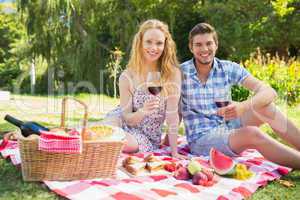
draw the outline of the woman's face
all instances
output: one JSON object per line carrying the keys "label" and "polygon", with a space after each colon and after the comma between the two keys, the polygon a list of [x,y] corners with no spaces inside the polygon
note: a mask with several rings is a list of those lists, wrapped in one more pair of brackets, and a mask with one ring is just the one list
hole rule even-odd
{"label": "woman's face", "polygon": [[143,56],[146,63],[148,63],[157,62],[161,55],[162,55],[165,45],[165,37],[164,33],[160,30],[155,28],[151,29],[149,29],[144,33],[143,38],[142,44],[143,50]]}

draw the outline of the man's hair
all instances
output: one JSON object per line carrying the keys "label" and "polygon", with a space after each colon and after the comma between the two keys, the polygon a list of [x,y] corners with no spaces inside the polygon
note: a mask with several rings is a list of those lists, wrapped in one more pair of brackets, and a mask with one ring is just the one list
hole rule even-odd
{"label": "man's hair", "polygon": [[218,37],[214,27],[209,24],[205,23],[198,23],[197,25],[193,27],[189,34],[189,43],[192,43],[194,36],[201,34],[213,34],[213,38],[217,46],[218,44]]}

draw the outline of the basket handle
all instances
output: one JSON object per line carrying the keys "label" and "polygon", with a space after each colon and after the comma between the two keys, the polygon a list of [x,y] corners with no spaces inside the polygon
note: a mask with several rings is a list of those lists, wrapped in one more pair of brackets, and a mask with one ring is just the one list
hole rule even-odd
{"label": "basket handle", "polygon": [[84,102],[72,97],[64,97],[62,101],[62,108],[61,119],[61,123],[60,128],[64,129],[65,127],[66,112],[67,108],[67,102],[68,100],[72,100],[77,102],[82,105],[84,109],[83,124],[82,129],[81,136],[83,140],[86,139],[86,131],[88,115],[88,107]]}

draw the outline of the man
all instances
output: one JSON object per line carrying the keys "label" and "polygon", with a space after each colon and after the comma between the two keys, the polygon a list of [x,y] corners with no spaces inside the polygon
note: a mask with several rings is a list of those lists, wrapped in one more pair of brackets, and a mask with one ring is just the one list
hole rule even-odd
{"label": "man", "polygon": [[[211,25],[204,23],[199,23],[191,31],[189,35],[189,46],[194,58],[181,64],[183,76],[182,83],[182,99],[181,104],[187,139],[192,153],[199,155],[208,155],[211,147],[215,147],[224,153],[230,156],[234,156],[249,148],[257,149],[261,153],[268,159],[279,164],[295,168],[300,169],[300,130],[280,112],[272,102],[276,97],[276,92],[269,86],[260,81],[254,77],[244,68],[238,64],[233,62],[221,60],[215,57],[218,46],[218,40],[216,31]],[[243,102],[232,102],[226,106],[218,108],[214,100],[222,96],[228,96],[232,85],[236,85],[239,84],[248,89],[254,92],[254,96]],[[264,123],[268,123],[274,131],[285,140],[293,145],[297,150],[291,148],[280,143],[261,131],[258,127]]]}

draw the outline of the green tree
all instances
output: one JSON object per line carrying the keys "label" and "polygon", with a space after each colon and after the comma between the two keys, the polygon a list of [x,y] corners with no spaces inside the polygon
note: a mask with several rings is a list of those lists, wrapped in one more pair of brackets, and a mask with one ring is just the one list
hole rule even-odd
{"label": "green tree", "polygon": [[206,21],[212,24],[217,28],[220,37],[219,56],[225,58],[229,57],[237,61],[247,59],[252,52],[255,52],[257,47],[261,48],[263,52],[270,52],[274,54],[277,52],[281,55],[285,56],[294,55],[294,56],[298,54],[300,43],[299,44],[300,36],[300,22],[299,1],[297,4],[297,0],[275,0],[271,1],[267,0],[229,0],[225,1],[206,1],[207,3],[198,7],[197,12],[203,15]]}
{"label": "green tree", "polygon": [[[40,55],[48,61],[50,71],[55,71],[54,77],[55,81],[66,86],[68,81],[77,82],[82,80],[91,82],[100,91],[112,95],[114,85],[105,67],[109,60],[110,53],[117,45],[125,54],[120,66],[124,68],[130,52],[132,38],[139,24],[146,19],[157,18],[167,23],[176,42],[180,61],[183,61],[191,57],[188,47],[188,33],[194,25],[200,22],[208,22],[215,26],[220,36],[220,44],[217,57],[234,59],[235,61],[246,60],[250,54],[260,47],[263,52],[270,52],[274,55],[277,50],[282,56],[297,55],[299,51],[299,37],[300,33],[299,4],[296,0],[205,0],[126,0],[122,1],[108,0],[91,0],[87,1],[77,0],[57,0],[39,1],[17,0],[18,7],[27,30],[32,57]],[[65,71],[63,80],[57,76],[58,71]],[[101,84],[100,71],[104,72],[103,86]],[[47,82],[45,82],[43,91],[47,91]],[[43,80],[47,80],[47,72]]]}
{"label": "green tree", "polygon": [[[18,7],[31,39],[29,44],[32,44],[32,54],[41,55],[48,61],[50,67],[56,71],[63,70],[65,83],[70,80],[75,81],[87,80],[91,82],[100,89],[100,70],[105,70],[105,66],[109,59],[110,52],[115,46],[119,46],[121,50],[125,52],[125,63],[129,54],[132,39],[139,23],[145,19],[154,18],[159,18],[171,24],[171,30],[178,30],[175,19],[180,17],[179,13],[182,8],[190,7],[197,1],[175,1],[147,0],[143,1],[137,0],[116,1],[112,0],[102,1],[98,0],[84,1],[76,0],[72,1],[68,0],[53,1],[55,0],[43,1],[34,1],[18,0]],[[103,89],[109,93],[113,85],[109,80],[109,76],[108,71],[104,77],[104,82],[111,84],[106,84]],[[182,6],[187,3],[190,6]],[[58,79],[56,75],[54,79]]]}
{"label": "green tree", "polygon": [[15,47],[19,42],[25,35],[24,27],[19,23],[17,22],[17,18],[16,14],[9,14],[3,13],[0,4],[0,78],[1,76],[0,83],[0,89],[12,89],[17,77],[20,75],[21,71],[20,67],[20,63],[25,61],[19,56],[17,52],[14,51]]}

